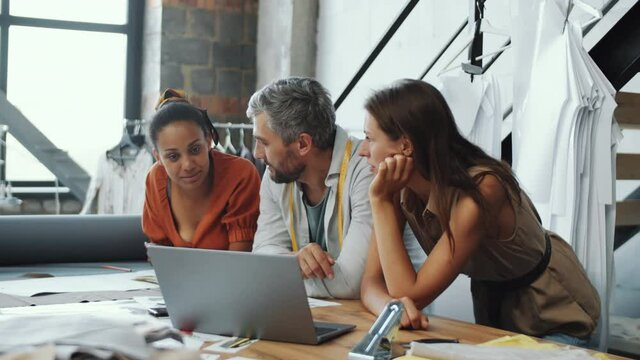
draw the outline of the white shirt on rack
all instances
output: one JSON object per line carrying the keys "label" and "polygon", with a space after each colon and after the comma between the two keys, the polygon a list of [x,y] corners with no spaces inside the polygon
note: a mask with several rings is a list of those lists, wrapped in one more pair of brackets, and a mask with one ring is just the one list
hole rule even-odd
{"label": "white shirt on rack", "polygon": [[102,154],[99,160],[96,176],[91,180],[81,214],[141,214],[143,209],[145,193],[145,177],[153,162],[153,158],[151,154],[146,148],[142,148],[133,160],[124,162],[124,166]]}
{"label": "white shirt on rack", "polygon": [[491,156],[497,159],[501,159],[502,117],[501,96],[497,79],[492,75],[475,75],[472,83],[469,74],[460,71],[455,75],[445,75],[440,77],[442,84],[441,91],[451,110],[461,135],[474,144],[478,146]]}

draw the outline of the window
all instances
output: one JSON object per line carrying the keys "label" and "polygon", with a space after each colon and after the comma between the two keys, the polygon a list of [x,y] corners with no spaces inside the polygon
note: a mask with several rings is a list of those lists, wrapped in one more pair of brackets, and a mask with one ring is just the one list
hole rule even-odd
{"label": "window", "polygon": [[123,25],[127,23],[127,0],[121,0],[30,0],[12,0],[10,8],[10,14],[14,16],[34,18],[96,23],[113,24]]}
{"label": "window", "polygon": [[[9,35],[7,97],[31,122],[57,146],[69,152],[70,156],[89,173],[94,172],[99,154],[118,142],[122,133],[126,60],[126,36],[122,34],[12,26]],[[10,137],[7,170],[8,179],[25,180],[53,180],[53,175],[41,165],[23,148],[18,148],[18,142]]]}
{"label": "window", "polygon": [[[1,0],[2,4],[0,15],[0,89],[6,92],[8,100],[14,105],[47,137],[59,148],[68,152],[73,159],[92,176],[95,172],[99,156],[119,141],[122,134],[122,118],[139,118],[140,85],[141,29],[144,1],[131,0]],[[11,181],[52,181],[55,177],[9,134],[7,142],[7,179]]]}

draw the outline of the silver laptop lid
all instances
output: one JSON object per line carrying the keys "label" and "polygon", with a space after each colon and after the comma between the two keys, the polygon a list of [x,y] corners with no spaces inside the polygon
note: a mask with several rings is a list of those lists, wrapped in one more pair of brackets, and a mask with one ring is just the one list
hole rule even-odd
{"label": "silver laptop lid", "polygon": [[150,246],[147,251],[156,273],[173,326],[179,329],[224,335],[230,335],[280,341],[314,344],[318,342],[300,271],[295,257],[284,255],[266,255],[241,252]]}

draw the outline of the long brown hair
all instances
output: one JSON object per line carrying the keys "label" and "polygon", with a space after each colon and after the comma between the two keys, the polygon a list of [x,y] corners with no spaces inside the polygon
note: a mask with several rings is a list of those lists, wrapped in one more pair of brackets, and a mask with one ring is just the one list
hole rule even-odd
{"label": "long brown hair", "polygon": [[[365,108],[376,120],[381,130],[393,140],[397,140],[402,136],[406,136],[414,146],[413,158],[416,169],[423,177],[431,182],[436,194],[435,202],[439,221],[443,230],[447,233],[452,250],[455,250],[454,238],[449,224],[453,205],[455,191],[445,191],[449,189],[455,189],[469,195],[481,207],[483,216],[488,216],[487,204],[478,187],[479,182],[486,172],[472,177],[469,173],[469,169],[474,166],[486,167],[506,185],[512,194],[519,194],[520,188],[516,179],[508,166],[486,154],[482,149],[465,139],[459,132],[450,109],[441,93],[433,86],[423,81],[404,79],[376,92],[366,100]],[[489,227],[496,219],[485,219],[484,223]]]}

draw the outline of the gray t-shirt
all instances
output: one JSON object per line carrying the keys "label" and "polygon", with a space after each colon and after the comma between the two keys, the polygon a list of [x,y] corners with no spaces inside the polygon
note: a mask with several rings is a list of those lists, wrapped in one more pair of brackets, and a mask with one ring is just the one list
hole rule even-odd
{"label": "gray t-shirt", "polygon": [[325,210],[326,208],[328,190],[322,200],[322,201],[314,206],[309,205],[306,199],[303,200],[306,211],[308,220],[309,229],[309,233],[312,241],[318,244],[325,252],[327,249],[324,233],[324,225],[323,227]]}

